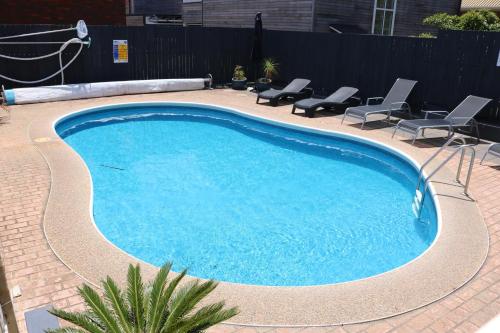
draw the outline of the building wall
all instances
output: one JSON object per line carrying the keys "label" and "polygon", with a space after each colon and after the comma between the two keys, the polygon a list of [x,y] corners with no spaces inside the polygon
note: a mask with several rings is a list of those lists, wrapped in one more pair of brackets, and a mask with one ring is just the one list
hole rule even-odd
{"label": "building wall", "polygon": [[442,0],[438,1],[434,0],[421,0],[417,1],[411,0],[398,0],[397,5],[394,34],[397,35],[403,35],[407,36],[412,35],[417,35],[422,32],[434,32],[437,30],[422,24],[423,19],[436,13],[443,12],[451,14],[459,14],[460,10],[461,0]]}
{"label": "building wall", "polygon": [[182,15],[182,0],[133,0],[132,2],[133,10],[132,14],[139,15],[151,15],[155,14],[174,15]]}
{"label": "building wall", "polygon": [[201,25],[202,23],[203,15],[202,10],[203,10],[201,1],[197,1],[199,2],[185,2],[183,5],[183,19],[184,25]]}
{"label": "building wall", "polygon": [[1,1],[0,18],[0,22],[4,24],[74,24],[80,19],[85,20],[87,24],[98,25],[125,25],[125,4],[124,0],[80,0],[76,1],[60,0],[16,0],[14,1]]}
{"label": "building wall", "polygon": [[373,15],[373,0],[354,0],[350,1],[334,0],[315,0],[314,31],[319,32],[328,32],[330,24],[335,23],[356,25],[368,33],[371,32],[372,19]]}
{"label": "building wall", "polygon": [[[374,5],[374,0],[355,0],[351,1],[331,0],[316,0],[314,20],[314,30],[320,32],[327,32],[330,23],[352,24],[357,25],[367,32],[371,33]],[[461,0],[421,0],[417,1],[413,0],[397,0],[396,17],[394,27],[394,35],[417,35],[422,32],[435,31],[435,29],[423,25],[422,20],[426,17],[439,12],[446,12],[452,14],[458,14],[460,6]]]}
{"label": "building wall", "polygon": [[[253,27],[255,13],[261,11],[263,14],[264,29],[328,32],[331,23],[355,25],[367,33],[371,33],[374,4],[374,0],[258,0],[203,0],[203,2],[187,2],[183,4],[184,24],[200,24],[201,19],[204,26],[225,27]],[[394,35],[416,35],[422,32],[435,31],[435,29],[422,25],[422,20],[426,17],[438,12],[445,12],[456,15],[459,11],[461,0],[442,0],[438,1],[432,0],[398,0],[394,31]]]}
{"label": "building wall", "polygon": [[262,11],[263,24],[265,29],[275,30],[312,31],[312,20],[313,0],[211,0],[203,0],[203,25],[211,27],[253,27],[255,14]]}

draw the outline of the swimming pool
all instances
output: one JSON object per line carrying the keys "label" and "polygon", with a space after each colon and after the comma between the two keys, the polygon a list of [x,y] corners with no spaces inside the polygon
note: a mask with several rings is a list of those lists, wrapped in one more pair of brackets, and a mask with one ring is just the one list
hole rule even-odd
{"label": "swimming pool", "polygon": [[279,126],[240,116],[220,109],[197,106],[121,106],[67,117],[57,124],[56,130],[64,140],[76,150],[85,161],[92,175],[94,191],[93,213],[96,225],[106,238],[129,254],[155,265],[171,260],[177,270],[188,266],[191,275],[237,283],[282,286],[297,286],[327,284],[349,281],[376,275],[403,265],[423,253],[435,239],[437,226],[436,215],[432,200],[427,200],[421,220],[415,219],[410,208],[417,175],[414,167],[402,157],[376,146],[342,136],[327,136]]}

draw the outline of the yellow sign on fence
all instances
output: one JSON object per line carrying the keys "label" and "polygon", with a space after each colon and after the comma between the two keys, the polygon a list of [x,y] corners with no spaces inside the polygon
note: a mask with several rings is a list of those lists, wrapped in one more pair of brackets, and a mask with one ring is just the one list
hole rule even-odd
{"label": "yellow sign on fence", "polygon": [[128,63],[128,41],[126,40],[113,40],[113,53],[114,63]]}

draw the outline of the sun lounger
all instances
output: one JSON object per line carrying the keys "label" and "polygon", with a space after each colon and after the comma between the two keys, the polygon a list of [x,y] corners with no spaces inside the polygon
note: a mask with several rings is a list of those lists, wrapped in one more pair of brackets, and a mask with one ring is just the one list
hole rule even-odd
{"label": "sun lounger", "polygon": [[258,94],[257,98],[256,103],[259,103],[260,99],[270,100],[269,101],[272,106],[277,106],[280,99],[290,97],[292,97],[298,100],[299,99],[307,98],[312,96],[313,90],[306,88],[311,81],[306,79],[300,79],[295,79],[285,87],[281,90],[271,89],[264,91]]}
{"label": "sun lounger", "polygon": [[[409,133],[413,135],[413,144],[421,131],[424,135],[424,130],[429,128],[440,129],[448,129],[448,137],[451,137],[456,129],[468,128],[475,131],[478,142],[480,141],[479,133],[477,123],[474,119],[474,116],[480,112],[491,100],[486,98],[470,95],[456,107],[453,111],[449,113],[446,111],[425,111],[425,119],[402,120],[397,124],[392,135],[394,136],[398,130],[401,130]],[[430,118],[429,115],[438,115],[445,116],[442,118]]]}
{"label": "sun lounger", "polygon": [[[348,87],[341,87],[331,95],[324,99],[313,98],[303,99],[295,103],[292,110],[292,113],[295,113],[296,109],[300,109],[305,110],[306,117],[314,117],[315,110],[321,107],[325,109],[330,108],[347,107],[349,104],[354,102],[354,95],[358,92],[358,88]],[[358,103],[359,104],[360,99],[357,99]]]}
{"label": "sun lounger", "polygon": [[[406,101],[417,81],[409,80],[398,78],[390,90],[385,98],[381,97],[373,97],[367,99],[367,104],[362,106],[350,107],[347,109],[342,120],[342,124],[347,116],[360,119],[362,120],[361,130],[363,128],[368,116],[375,114],[386,114],[388,119],[395,113],[403,112],[408,113],[411,117],[411,109],[409,105]],[[375,100],[381,101],[381,103],[375,105],[369,103]]]}
{"label": "sun lounger", "polygon": [[490,154],[496,157],[500,157],[500,143],[492,143],[488,148],[486,152],[482,158],[480,164],[484,164],[483,163],[486,157]]}

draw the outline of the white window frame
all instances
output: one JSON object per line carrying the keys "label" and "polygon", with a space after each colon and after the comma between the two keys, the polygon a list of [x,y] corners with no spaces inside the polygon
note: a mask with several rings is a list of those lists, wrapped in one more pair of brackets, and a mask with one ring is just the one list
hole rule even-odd
{"label": "white window frame", "polygon": [[394,0],[394,6],[392,9],[377,7],[377,0],[374,0],[374,5],[372,22],[372,26],[371,33],[374,34],[375,32],[375,24],[377,11],[383,11],[384,13],[383,23],[382,28],[382,34],[380,35],[384,35],[383,34],[385,23],[385,16],[386,12],[392,12],[392,18],[390,35],[392,36],[394,31],[394,26],[396,14],[397,6],[397,0]]}

